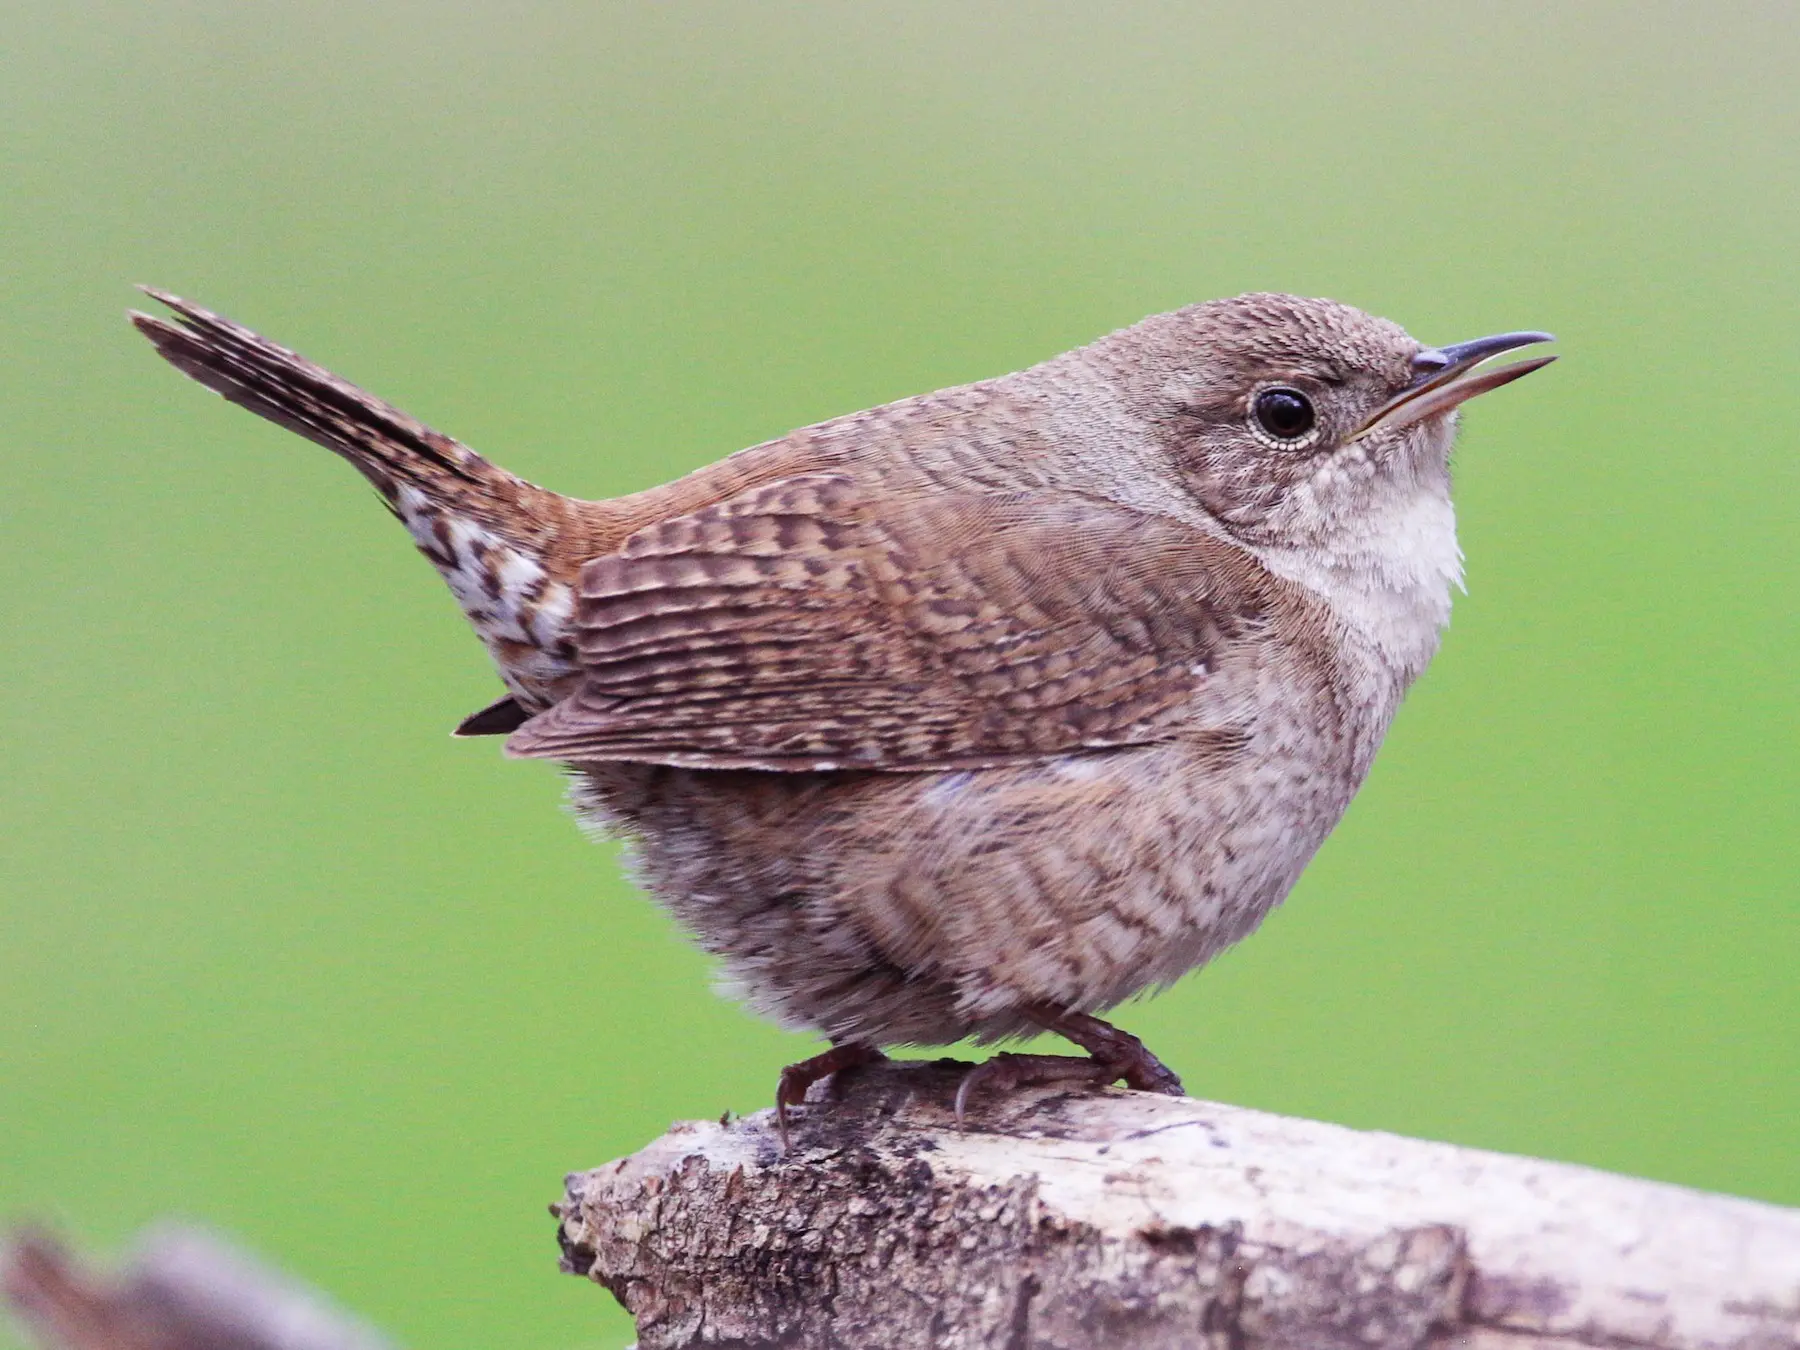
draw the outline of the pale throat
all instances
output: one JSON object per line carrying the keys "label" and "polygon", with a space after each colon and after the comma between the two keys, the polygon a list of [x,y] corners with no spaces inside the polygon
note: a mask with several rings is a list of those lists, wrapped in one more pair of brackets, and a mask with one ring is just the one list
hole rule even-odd
{"label": "pale throat", "polygon": [[1454,509],[1446,494],[1423,489],[1361,512],[1352,530],[1334,532],[1332,539],[1301,547],[1277,546],[1257,549],[1269,570],[1316,593],[1405,688],[1422,672],[1435,653],[1450,617],[1452,590],[1462,588],[1463,558],[1456,536]]}

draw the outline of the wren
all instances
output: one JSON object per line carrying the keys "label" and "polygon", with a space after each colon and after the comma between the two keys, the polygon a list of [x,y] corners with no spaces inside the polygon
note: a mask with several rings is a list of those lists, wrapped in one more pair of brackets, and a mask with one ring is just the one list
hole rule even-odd
{"label": "wren", "polygon": [[1427,348],[1393,324],[1334,301],[1255,293],[1157,315],[1024,371],[839,417],[734,454],[671,483],[608,501],[576,500],[533,485],[259,335],[177,297],[150,291],[176,318],[131,317],[163,356],[205,387],[341,455],[368,480],[446,581],[495,663],[506,695],[461,723],[460,735],[505,735],[508,754],[566,764],[578,812],[632,842],[639,878],[719,963],[728,989],[783,1026],[820,1033],[832,1048],[780,1075],[779,1118],[825,1075],[879,1058],[882,1047],[1059,1032],[1088,1057],[1000,1055],[966,1079],[962,1090],[1060,1078],[1180,1093],[1180,1081],[1137,1040],[1097,1015],[1147,989],[1168,984],[1250,933],[1288,892],[1362,784],[1404,693],[1435,654],[1461,574],[1448,468],[1458,406],[1555,358],[1488,366],[1489,358],[1551,337],[1528,331]]}

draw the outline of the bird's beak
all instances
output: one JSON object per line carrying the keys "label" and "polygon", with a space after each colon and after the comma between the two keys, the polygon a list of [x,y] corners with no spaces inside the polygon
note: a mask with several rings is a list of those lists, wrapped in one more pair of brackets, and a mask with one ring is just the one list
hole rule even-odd
{"label": "bird's beak", "polygon": [[1417,377],[1406,389],[1377,409],[1356,434],[1360,436],[1380,428],[1402,428],[1452,409],[1471,398],[1510,383],[1556,360],[1552,354],[1480,371],[1476,370],[1491,357],[1528,345],[1554,341],[1552,334],[1527,331],[1501,334],[1438,348],[1423,349],[1411,359]]}

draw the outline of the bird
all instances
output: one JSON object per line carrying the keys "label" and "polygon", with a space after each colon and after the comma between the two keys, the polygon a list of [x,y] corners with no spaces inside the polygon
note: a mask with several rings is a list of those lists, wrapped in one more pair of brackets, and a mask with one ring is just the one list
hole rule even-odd
{"label": "bird", "polygon": [[1437,652],[1462,575],[1449,464],[1461,404],[1549,364],[1552,354],[1493,365],[1492,357],[1555,339],[1527,330],[1429,348],[1394,323],[1337,301],[1257,292],[1159,313],[1024,370],[834,418],[741,451],[671,482],[608,500],[580,500],[531,484],[308,360],[195,303],[144,287],[172,316],[129,315],[171,365],[221,396],[334,452],[360,472],[442,577],[492,659],[505,693],[458,725],[460,736],[503,736],[507,755],[563,764],[577,814],[629,843],[634,874],[718,964],[722,989],[786,1028],[814,1033],[828,1048],[780,1072],[775,1097],[781,1130],[813,1084],[909,1045],[998,1044],[1053,1031],[1086,1055],[997,1054],[962,1079],[958,1119],[972,1093],[1055,1081],[1181,1094],[1180,1077],[1103,1012],[1174,982],[1252,932],[1285,897],[1359,789],[1405,693]]}

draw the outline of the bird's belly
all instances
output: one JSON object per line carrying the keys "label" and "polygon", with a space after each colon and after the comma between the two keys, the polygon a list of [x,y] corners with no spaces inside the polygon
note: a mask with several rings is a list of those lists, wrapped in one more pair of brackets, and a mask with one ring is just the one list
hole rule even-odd
{"label": "bird's belly", "polygon": [[1032,765],[964,772],[794,775],[595,765],[576,781],[578,807],[635,837],[641,879],[709,951],[721,958],[730,991],[784,1024],[875,1042],[942,1044],[971,1034],[995,1040],[1023,1029],[1019,1007],[1030,1002],[1095,1012],[1178,977],[1249,933],[1283,897],[1345,808],[1356,784],[1301,738],[1220,760],[1216,746],[1180,744],[1081,754]]}

